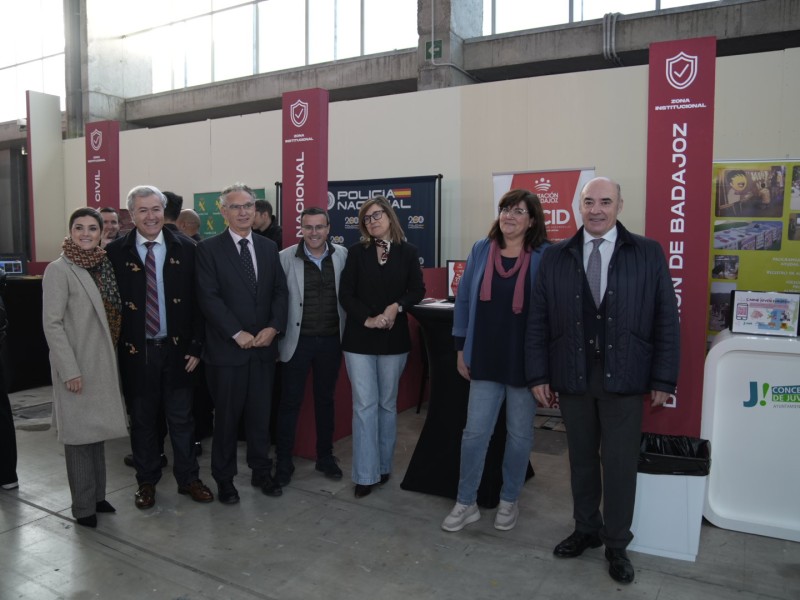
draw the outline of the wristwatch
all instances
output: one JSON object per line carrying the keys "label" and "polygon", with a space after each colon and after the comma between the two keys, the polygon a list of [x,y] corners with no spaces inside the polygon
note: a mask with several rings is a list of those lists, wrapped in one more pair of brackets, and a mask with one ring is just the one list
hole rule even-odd
{"label": "wristwatch", "polygon": [[398,313],[400,313],[404,312],[404,310],[403,305],[398,302]]}

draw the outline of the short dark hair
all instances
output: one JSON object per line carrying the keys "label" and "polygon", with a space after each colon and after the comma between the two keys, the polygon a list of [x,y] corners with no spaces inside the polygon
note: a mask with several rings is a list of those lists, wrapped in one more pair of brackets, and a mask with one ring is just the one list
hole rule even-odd
{"label": "short dark hair", "polygon": [[76,218],[82,218],[80,217],[89,216],[95,218],[101,230],[102,230],[103,226],[103,222],[100,213],[97,209],[90,207],[84,207],[76,210],[70,215],[69,222],[69,228],[70,232]]}
{"label": "short dark hair", "polygon": [[175,222],[180,214],[183,204],[183,197],[175,193],[168,191],[164,191],[163,193],[166,198],[166,205],[164,208],[164,217],[169,220]]}
{"label": "short dark hair", "polygon": [[113,208],[114,207],[103,207],[99,209],[99,213],[112,213],[116,215],[120,215],[119,214],[118,210]]}
{"label": "short dark hair", "polygon": [[317,207],[312,207],[304,209],[301,213],[300,218],[302,224],[302,217],[308,215],[324,215],[326,218],[326,224],[330,225],[330,219],[327,211],[321,208]]}
{"label": "short dark hair", "polygon": [[264,199],[256,199],[255,202],[255,208],[258,213],[262,213],[266,212],[271,218],[273,215],[273,208],[270,202]]}

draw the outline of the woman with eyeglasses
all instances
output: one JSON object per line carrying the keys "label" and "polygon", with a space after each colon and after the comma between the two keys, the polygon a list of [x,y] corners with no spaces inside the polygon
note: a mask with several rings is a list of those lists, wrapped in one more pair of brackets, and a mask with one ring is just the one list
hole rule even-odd
{"label": "woman with eyeglasses", "polygon": [[340,282],[339,299],[347,315],[342,347],[353,392],[353,446],[352,477],[355,484],[355,497],[360,498],[370,494],[374,485],[386,483],[390,477],[396,440],[396,404],[399,380],[411,347],[406,309],[420,302],[426,293],[417,248],[407,242],[395,212],[386,198],[379,196],[365,202],[358,214],[361,241],[350,248]]}
{"label": "woman with eyeglasses", "polygon": [[526,190],[508,191],[499,202],[498,217],[492,225],[487,238],[479,241],[472,248],[456,295],[453,332],[457,351],[457,368],[462,377],[470,381],[467,422],[462,435],[460,475],[456,504],[440,526],[446,531],[455,532],[481,518],[476,501],[488,447],[501,408],[505,400],[507,433],[502,469],[503,482],[494,527],[499,530],[510,530],[515,526],[518,514],[517,500],[523,486],[533,441],[533,431],[536,403],[525,379],[524,360],[524,338],[532,288],[543,251],[548,245],[542,207],[537,196]]}
{"label": "woman with eyeglasses", "polygon": [[59,441],[63,443],[69,486],[72,498],[72,514],[81,526],[97,527],[97,513],[108,513],[116,511],[105,498],[106,491],[105,440],[128,436],[127,421],[119,382],[116,347],[121,328],[121,302],[114,270],[104,250],[100,246],[103,222],[99,211],[88,207],[75,210],[69,218],[69,234],[63,242],[61,257],[47,266],[43,279],[43,329],[48,344],[53,386],[53,414]]}

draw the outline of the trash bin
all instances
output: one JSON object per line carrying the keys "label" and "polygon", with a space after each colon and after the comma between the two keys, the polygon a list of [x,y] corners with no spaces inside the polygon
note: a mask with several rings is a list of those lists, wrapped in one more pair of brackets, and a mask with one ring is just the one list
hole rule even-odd
{"label": "trash bin", "polygon": [[698,551],[703,509],[710,463],[710,443],[706,440],[696,438],[649,433],[643,433],[641,440],[635,507],[632,528],[634,539],[629,546],[630,550],[694,562]]}

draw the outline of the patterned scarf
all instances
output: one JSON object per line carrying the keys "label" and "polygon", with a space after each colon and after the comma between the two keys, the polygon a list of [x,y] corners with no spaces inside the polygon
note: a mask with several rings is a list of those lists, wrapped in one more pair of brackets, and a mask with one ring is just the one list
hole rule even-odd
{"label": "patterned scarf", "polygon": [[391,246],[391,241],[383,240],[375,238],[374,240],[376,245],[382,249],[382,252],[379,258],[379,263],[384,266],[388,260],[389,255]]}
{"label": "patterned scarf", "polygon": [[503,268],[501,254],[498,242],[492,239],[490,250],[481,285],[479,297],[481,301],[491,301],[491,287],[492,277],[495,272],[503,278],[510,278],[519,272],[515,285],[512,304],[512,310],[516,315],[522,312],[524,301],[524,285],[530,262],[531,251],[524,247],[512,268],[507,271]]}
{"label": "patterned scarf", "polygon": [[120,335],[121,323],[121,300],[114,272],[105,250],[97,246],[89,250],[81,249],[68,235],[62,245],[63,255],[78,266],[87,270],[95,282],[102,298],[113,343],[116,347]]}

